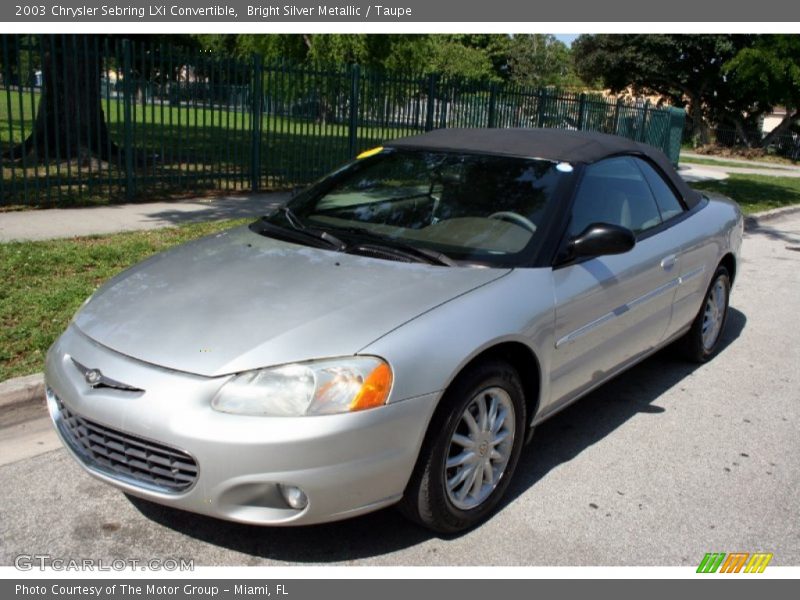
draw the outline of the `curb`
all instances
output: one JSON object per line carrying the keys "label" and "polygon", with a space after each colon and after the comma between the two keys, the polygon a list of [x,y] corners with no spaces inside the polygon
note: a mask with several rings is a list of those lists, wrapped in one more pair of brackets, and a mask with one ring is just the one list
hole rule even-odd
{"label": "curb", "polygon": [[37,374],[14,378],[0,382],[0,410],[5,410],[20,405],[40,401],[44,407],[44,398],[45,394],[44,385],[44,377],[42,373],[35,373]]}
{"label": "curb", "polygon": [[[42,372],[31,375],[9,379],[0,383],[0,412],[10,407],[40,401],[44,408],[44,377]],[[753,214],[745,217],[745,231],[753,231],[763,226],[765,222],[769,222],[783,216],[800,212],[800,206],[790,206]]]}
{"label": "curb", "polygon": [[800,206],[789,206],[756,213],[745,217],[745,231],[752,231],[762,227],[764,223],[774,220],[783,216],[800,212]]}

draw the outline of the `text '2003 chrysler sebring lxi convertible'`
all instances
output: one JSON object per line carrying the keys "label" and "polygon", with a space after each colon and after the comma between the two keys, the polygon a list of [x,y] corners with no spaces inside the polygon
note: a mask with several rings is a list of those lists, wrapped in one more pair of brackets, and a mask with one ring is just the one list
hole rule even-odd
{"label": "text '2003 chrysler sebring lxi convertible'", "polygon": [[133,495],[189,511],[240,522],[270,525],[308,524],[346,518],[397,503],[406,515],[432,529],[450,533],[468,528],[487,516],[507,489],[523,445],[537,424],[666,344],[677,341],[692,360],[705,361],[714,354],[724,326],[742,238],[743,220],[735,202],[690,190],[662,153],[646,145],[602,134],[549,130],[437,130],[366,152],[252,224],[197,240],[153,257],[110,280],[88,300],[47,354],[46,379],[49,410],[64,444],[87,472]]}

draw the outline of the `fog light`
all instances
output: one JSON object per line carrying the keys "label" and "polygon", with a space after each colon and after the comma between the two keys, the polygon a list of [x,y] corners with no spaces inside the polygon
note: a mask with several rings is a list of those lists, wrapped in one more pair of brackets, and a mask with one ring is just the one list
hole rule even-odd
{"label": "fog light", "polygon": [[308,502],[307,496],[299,487],[288,485],[279,484],[279,488],[282,495],[287,504],[292,508],[298,510],[302,510],[307,506]]}

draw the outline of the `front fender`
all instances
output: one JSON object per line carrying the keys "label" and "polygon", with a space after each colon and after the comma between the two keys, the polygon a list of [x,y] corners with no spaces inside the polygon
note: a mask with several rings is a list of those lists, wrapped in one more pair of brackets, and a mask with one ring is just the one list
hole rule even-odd
{"label": "front fender", "polygon": [[551,269],[516,269],[508,275],[472,291],[418,317],[363,348],[360,353],[382,356],[391,364],[395,377],[390,403],[445,390],[466,365],[483,352],[503,342],[519,342],[528,347],[539,360],[541,379],[539,389],[542,400],[549,394],[548,373],[554,338],[554,298]]}

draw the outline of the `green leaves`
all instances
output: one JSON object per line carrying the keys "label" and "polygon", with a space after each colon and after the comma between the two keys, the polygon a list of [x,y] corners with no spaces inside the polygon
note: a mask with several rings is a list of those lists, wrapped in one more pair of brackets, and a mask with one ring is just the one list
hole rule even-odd
{"label": "green leaves", "polygon": [[743,90],[755,104],[759,104],[766,110],[778,105],[795,108],[800,107],[800,35],[768,35],[758,38],[752,46],[742,49],[724,65],[723,71],[733,84]]}
{"label": "green leaves", "polygon": [[668,99],[675,105],[685,106],[695,125],[704,130],[702,137],[707,137],[710,125],[736,126],[741,131],[758,128],[758,118],[779,104],[796,109],[800,104],[800,37],[793,35],[670,35],[639,34],[635,35],[582,35],[573,45],[577,72],[585,81],[598,81],[616,93],[630,88],[634,93],[656,94]]}
{"label": "green leaves", "polygon": [[582,83],[576,72],[570,49],[564,44],[551,35],[543,34],[532,34],[530,35],[514,35],[508,45],[508,67],[511,80],[522,85],[539,86],[553,86],[561,88],[571,88],[580,87]]}
{"label": "green leaves", "polygon": [[255,53],[263,56],[265,64],[283,62],[299,63],[321,68],[330,68],[355,63],[367,68],[421,74],[439,74],[449,77],[486,80],[511,80],[517,83],[536,86],[577,87],[581,82],[575,73],[570,49],[552,35],[460,34],[400,34],[378,35],[354,34],[282,34],[262,35],[198,34],[190,37],[206,51],[233,53],[243,58]]}

